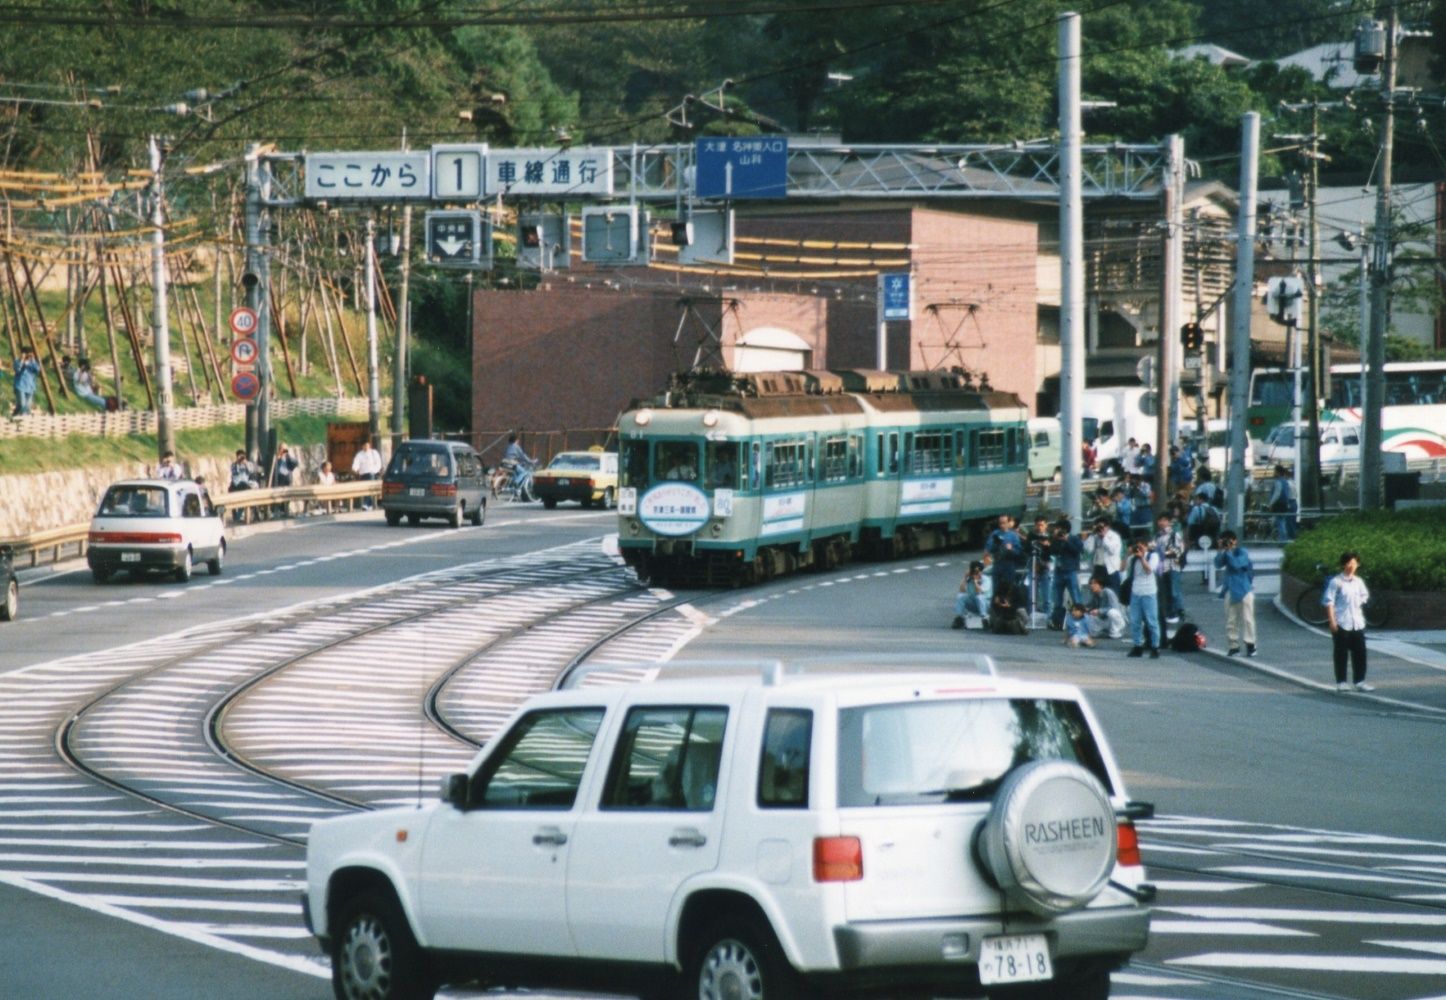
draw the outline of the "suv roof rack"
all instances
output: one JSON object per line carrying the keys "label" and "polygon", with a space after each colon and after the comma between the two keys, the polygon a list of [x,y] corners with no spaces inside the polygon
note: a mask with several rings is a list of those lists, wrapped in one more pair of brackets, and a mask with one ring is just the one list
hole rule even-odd
{"label": "suv roof rack", "polygon": [[[630,670],[667,671],[697,675],[759,676],[764,686],[779,686],[791,677],[834,672],[854,674],[877,671],[881,666],[890,673],[913,673],[924,672],[971,673],[986,677],[999,677],[999,672],[992,656],[979,653],[951,654],[921,654],[886,660],[879,654],[851,653],[831,656],[813,656],[787,660],[741,658],[733,659],[679,660],[650,663],[628,663],[604,662],[581,664],[568,671],[559,684],[560,689],[576,689],[589,674]],[[659,675],[658,680],[670,679]]]}

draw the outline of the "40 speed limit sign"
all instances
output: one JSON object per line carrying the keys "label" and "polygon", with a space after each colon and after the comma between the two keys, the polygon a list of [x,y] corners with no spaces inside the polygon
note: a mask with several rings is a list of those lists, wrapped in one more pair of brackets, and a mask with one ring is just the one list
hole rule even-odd
{"label": "40 speed limit sign", "polygon": [[230,326],[234,333],[244,337],[255,335],[259,322],[259,317],[255,310],[245,306],[241,306],[234,309],[230,315]]}

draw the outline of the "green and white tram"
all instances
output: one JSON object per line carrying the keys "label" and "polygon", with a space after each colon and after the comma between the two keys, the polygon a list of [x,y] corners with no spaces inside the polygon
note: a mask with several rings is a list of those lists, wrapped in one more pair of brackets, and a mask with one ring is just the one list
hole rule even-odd
{"label": "green and white tram", "polygon": [[678,376],[664,395],[634,406],[620,418],[619,548],[643,578],[683,585],[745,584],[811,566],[830,568],[858,554],[888,557],[956,545],[997,514],[1023,511],[1027,455],[1026,410],[1015,395],[967,389],[958,375],[943,372],[694,373]]}

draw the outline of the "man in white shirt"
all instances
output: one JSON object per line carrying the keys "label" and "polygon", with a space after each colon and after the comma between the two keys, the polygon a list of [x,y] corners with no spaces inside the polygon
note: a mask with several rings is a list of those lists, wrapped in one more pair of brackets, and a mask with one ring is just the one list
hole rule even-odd
{"label": "man in white shirt", "polygon": [[1103,574],[1109,587],[1118,593],[1120,582],[1120,569],[1123,544],[1119,535],[1112,528],[1106,518],[1098,518],[1094,525],[1094,529],[1084,540],[1084,552],[1090,558],[1091,576]]}
{"label": "man in white shirt", "polygon": [[1374,690],[1374,686],[1366,682],[1367,658],[1365,635],[1366,622],[1364,608],[1369,599],[1369,591],[1362,579],[1356,574],[1360,564],[1357,552],[1347,550],[1340,558],[1341,572],[1327,583],[1322,599],[1333,641],[1334,670],[1337,690],[1341,692],[1351,691],[1352,687],[1346,680],[1346,663],[1348,655],[1351,662],[1354,690],[1366,692]]}
{"label": "man in white shirt", "polygon": [[[376,480],[382,471],[382,461],[381,456],[374,446],[372,441],[368,438],[363,444],[362,448],[355,453],[352,464],[352,474],[359,480]],[[371,510],[374,504],[369,496],[364,502],[364,509]]]}

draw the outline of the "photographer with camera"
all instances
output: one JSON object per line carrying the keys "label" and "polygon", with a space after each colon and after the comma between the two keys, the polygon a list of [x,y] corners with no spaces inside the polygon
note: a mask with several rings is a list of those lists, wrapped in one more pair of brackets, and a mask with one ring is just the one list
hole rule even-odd
{"label": "photographer with camera", "polygon": [[1031,610],[1049,615],[1052,607],[1050,599],[1052,579],[1053,535],[1047,517],[1040,515],[1034,519],[1033,527],[1024,540],[1029,557],[1029,587]]}
{"label": "photographer with camera", "polygon": [[994,560],[993,576],[995,593],[1007,592],[1012,587],[1024,565],[1024,543],[1017,531],[1017,520],[1010,515],[1004,514],[998,517],[998,527],[989,535],[984,549]]}
{"label": "photographer with camera", "polygon": [[1067,590],[1072,604],[1081,606],[1084,602],[1078,578],[1081,559],[1084,552],[1084,540],[1080,535],[1071,531],[1071,522],[1066,518],[1059,521],[1053,526],[1050,550],[1054,559],[1054,575],[1050,592],[1052,609],[1050,624],[1056,630],[1063,628],[1066,608],[1064,598]]}
{"label": "photographer with camera", "polygon": [[1092,576],[1098,575],[1107,587],[1118,593],[1120,585],[1121,558],[1123,550],[1123,543],[1119,534],[1113,529],[1109,520],[1102,517],[1094,522],[1093,531],[1083,540],[1083,550],[1090,560]]}
{"label": "photographer with camera", "polygon": [[1183,614],[1183,589],[1181,585],[1186,549],[1184,541],[1170,513],[1162,513],[1156,520],[1156,532],[1154,540],[1154,550],[1160,561],[1159,577],[1160,589],[1158,602],[1161,636],[1165,636],[1167,622],[1178,622]]}

